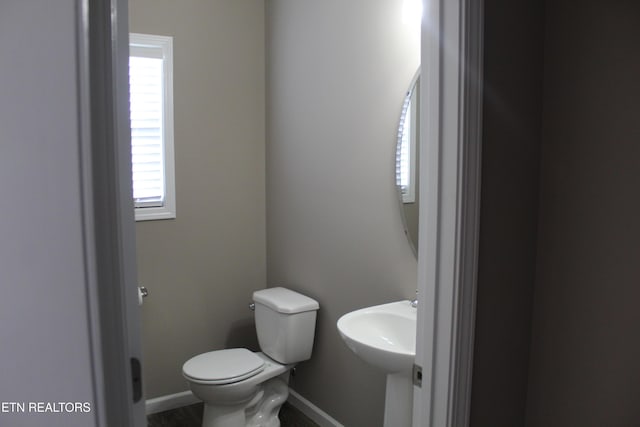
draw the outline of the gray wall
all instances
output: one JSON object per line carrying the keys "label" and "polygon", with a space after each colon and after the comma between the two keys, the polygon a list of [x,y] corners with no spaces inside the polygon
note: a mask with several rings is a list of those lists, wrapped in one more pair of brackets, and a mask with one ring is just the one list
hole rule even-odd
{"label": "gray wall", "polygon": [[177,220],[137,222],[137,233],[139,281],[149,288],[150,294],[142,308],[144,382],[147,398],[183,391],[189,387],[181,374],[182,364],[193,355],[230,346],[245,346],[256,348],[252,314],[247,308],[253,290],[266,287],[265,174],[265,149],[264,6],[262,1],[249,0],[179,1],[130,0],[130,29],[135,32],[174,36],[174,92]]}
{"label": "gray wall", "polygon": [[394,0],[372,2],[365,0],[352,1],[270,0],[268,4],[268,83],[267,200],[268,285],[286,285],[318,300],[320,304],[314,351],[311,361],[301,363],[291,385],[295,390],[341,422],[350,426],[374,426],[382,424],[385,379],[383,374],[365,365],[342,342],[336,330],[336,321],[343,314],[357,308],[413,297],[416,285],[417,264],[403,233],[394,180],[394,161],[397,124],[404,95],[419,62],[418,36],[402,24],[401,3]]}
{"label": "gray wall", "polygon": [[53,5],[49,0],[32,1],[4,0],[0,7],[0,172],[0,197],[2,204],[0,227],[0,284],[3,293],[0,301],[0,402],[91,402],[93,412],[86,414],[46,414],[0,413],[0,426],[74,426],[83,427],[97,425],[88,318],[82,209],[81,205],[79,116],[77,72],[76,0],[62,0]]}
{"label": "gray wall", "polygon": [[524,422],[526,399],[536,252],[542,98],[543,4],[536,0],[485,0],[483,133],[482,162],[481,212],[475,341],[470,422],[472,426],[522,426]]}
{"label": "gray wall", "polygon": [[636,426],[640,417],[637,401],[640,381],[640,342],[637,337],[640,268],[636,259],[640,251],[640,227],[636,218],[640,205],[636,186],[640,179],[640,122],[640,83],[640,57],[636,48],[640,42],[640,5],[635,1],[595,2],[547,1],[545,6],[534,1],[485,1],[485,84],[481,232],[471,426]]}
{"label": "gray wall", "polygon": [[578,8],[571,0],[547,2],[544,101],[539,239],[527,412],[527,426],[637,426],[640,419],[640,364],[640,341],[638,337],[640,289],[640,229],[639,214],[640,149],[640,3],[626,0],[603,3],[593,0],[581,2]]}

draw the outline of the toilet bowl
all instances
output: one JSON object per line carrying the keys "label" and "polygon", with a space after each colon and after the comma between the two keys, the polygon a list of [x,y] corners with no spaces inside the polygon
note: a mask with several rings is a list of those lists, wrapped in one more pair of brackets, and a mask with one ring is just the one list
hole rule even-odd
{"label": "toilet bowl", "polygon": [[183,367],[183,374],[188,381],[195,396],[205,402],[205,411],[203,417],[203,427],[226,427],[251,426],[278,427],[280,422],[266,421],[276,419],[280,408],[288,396],[288,374],[293,365],[283,365],[272,360],[261,352],[253,353],[246,349],[240,348],[209,352],[190,359]]}
{"label": "toilet bowl", "polygon": [[262,352],[253,352],[244,348],[223,349],[198,355],[188,360],[183,366],[183,374],[195,396],[205,403],[202,427],[279,427],[278,411],[289,395],[288,386],[289,372],[295,364],[310,357],[314,338],[316,313],[319,307],[315,300],[285,288],[277,287],[254,292],[253,296],[258,338]]}

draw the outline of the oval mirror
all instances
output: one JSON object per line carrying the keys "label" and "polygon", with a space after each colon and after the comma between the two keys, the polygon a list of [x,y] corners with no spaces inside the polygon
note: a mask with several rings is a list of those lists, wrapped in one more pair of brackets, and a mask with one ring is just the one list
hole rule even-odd
{"label": "oval mirror", "polygon": [[420,127],[419,122],[419,104],[420,70],[418,70],[411,83],[405,97],[399,121],[395,165],[396,163],[396,185],[398,193],[405,234],[416,256],[418,248],[419,212],[419,142]]}

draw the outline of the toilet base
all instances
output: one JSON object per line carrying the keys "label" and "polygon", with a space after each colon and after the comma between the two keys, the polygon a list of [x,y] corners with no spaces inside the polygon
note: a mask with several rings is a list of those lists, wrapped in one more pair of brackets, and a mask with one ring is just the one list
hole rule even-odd
{"label": "toilet base", "polygon": [[280,427],[280,422],[278,416],[281,407],[287,399],[289,394],[287,383],[279,377],[275,377],[263,383],[254,397],[247,403],[236,405],[212,405],[205,403],[202,427]]}

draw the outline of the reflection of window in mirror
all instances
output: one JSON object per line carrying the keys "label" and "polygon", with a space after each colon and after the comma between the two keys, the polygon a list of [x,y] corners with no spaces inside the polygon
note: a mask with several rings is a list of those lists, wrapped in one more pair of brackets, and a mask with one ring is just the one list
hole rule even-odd
{"label": "reflection of window in mirror", "polygon": [[398,200],[401,207],[401,211],[405,233],[415,254],[417,253],[418,245],[419,216],[420,204],[420,172],[419,156],[420,146],[419,142],[420,136],[420,120],[419,103],[420,85],[419,81],[420,71],[418,69],[405,95],[397,130],[395,165],[396,187],[398,191]]}
{"label": "reflection of window in mirror", "polygon": [[173,146],[172,45],[172,37],[141,34],[130,34],[130,56],[129,65],[132,166],[133,195],[136,221],[175,218],[175,198]]}
{"label": "reflection of window in mirror", "polygon": [[400,153],[399,160],[399,183],[401,190],[403,203],[415,203],[416,159],[416,130],[412,123],[415,123],[414,117],[415,109],[411,107],[414,102],[414,92],[412,92],[406,105],[406,109],[403,113],[404,120],[402,125]]}

